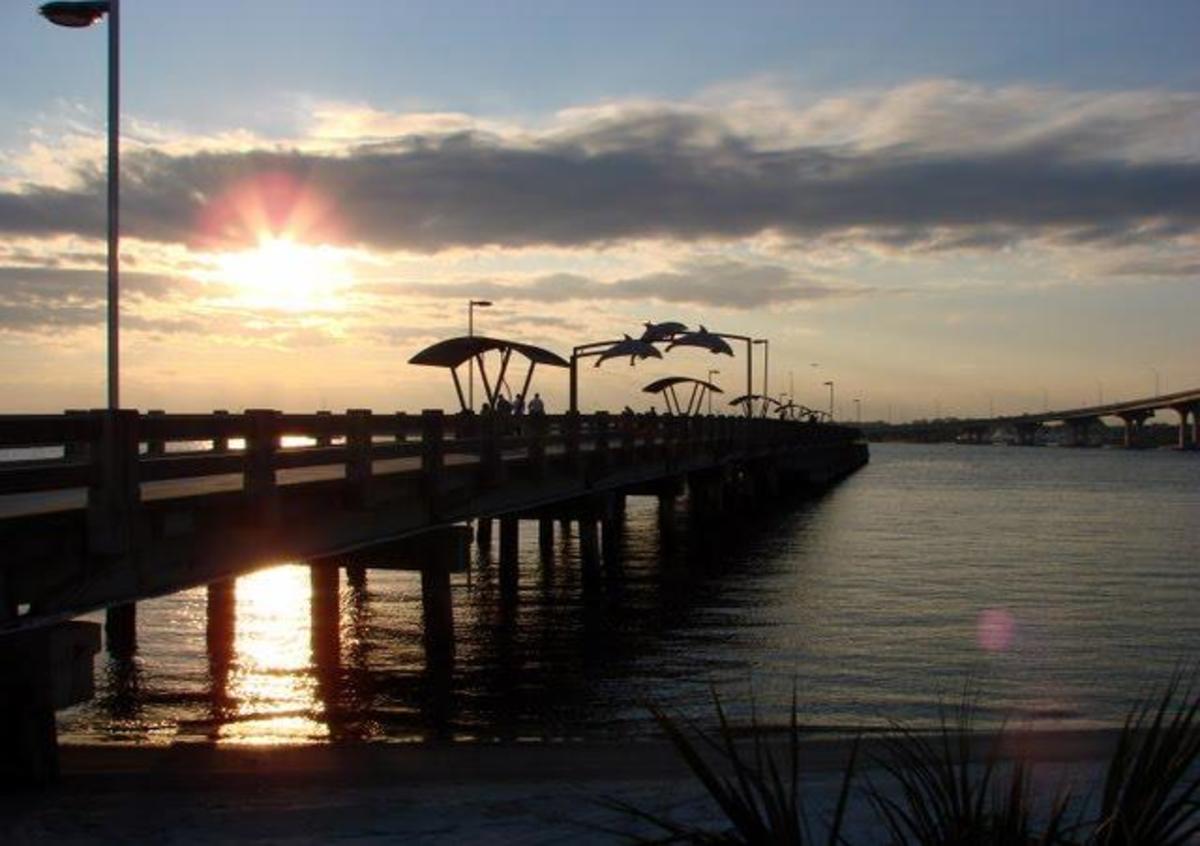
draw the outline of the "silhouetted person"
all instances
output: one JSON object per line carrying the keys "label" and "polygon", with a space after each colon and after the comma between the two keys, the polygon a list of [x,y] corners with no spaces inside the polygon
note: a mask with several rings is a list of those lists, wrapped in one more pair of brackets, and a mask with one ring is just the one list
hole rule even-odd
{"label": "silhouetted person", "polygon": [[512,412],[514,416],[522,416],[525,411],[525,401],[522,393],[517,393],[514,400],[512,408]]}
{"label": "silhouetted person", "polygon": [[509,416],[512,413],[513,407],[510,401],[502,395],[496,400],[495,411],[498,416],[505,417]]}
{"label": "silhouetted person", "polygon": [[530,400],[528,408],[530,415],[542,416],[545,412],[544,403],[540,396],[540,393],[535,392],[534,397]]}

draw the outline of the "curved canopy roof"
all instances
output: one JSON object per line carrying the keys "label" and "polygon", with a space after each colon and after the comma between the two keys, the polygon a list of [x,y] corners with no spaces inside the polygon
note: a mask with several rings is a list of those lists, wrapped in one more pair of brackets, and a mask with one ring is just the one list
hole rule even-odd
{"label": "curved canopy roof", "polygon": [[645,386],[642,391],[649,393],[658,393],[680,384],[693,384],[702,386],[715,393],[723,393],[723,390],[714,384],[706,381],[687,377],[667,377],[655,381]]}
{"label": "curved canopy roof", "polygon": [[409,360],[409,364],[454,368],[474,357],[490,351],[510,351],[518,353],[535,364],[567,368],[569,364],[566,360],[551,351],[532,345],[481,336],[461,336],[438,342],[420,351]]}
{"label": "curved canopy roof", "polygon": [[728,403],[732,406],[743,404],[747,402],[755,402],[764,400],[777,406],[781,403],[774,398],[756,394],[745,394],[735,398]]}

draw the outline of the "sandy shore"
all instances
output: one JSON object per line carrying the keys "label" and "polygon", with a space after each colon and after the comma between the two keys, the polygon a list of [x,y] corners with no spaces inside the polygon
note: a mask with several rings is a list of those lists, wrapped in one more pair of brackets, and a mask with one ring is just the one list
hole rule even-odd
{"label": "sandy shore", "polygon": [[[63,780],[53,792],[0,798],[0,843],[321,843],[352,840],[357,843],[610,843],[622,838],[601,829],[631,830],[629,820],[599,804],[607,796],[694,822],[721,820],[671,748],[662,742],[580,743],[538,744],[368,744],[345,746],[239,747],[180,744],[162,747],[65,746],[62,751]],[[1040,762],[1046,779],[1092,780],[1116,737],[1113,730],[1013,733],[1006,741],[1007,750]],[[806,739],[803,748],[806,794],[817,811],[834,801],[850,743],[844,736]],[[860,842],[872,842],[872,820],[863,802],[857,802],[850,822]],[[869,773],[880,738],[864,739],[862,773]],[[979,737],[981,751],[993,738]]]}

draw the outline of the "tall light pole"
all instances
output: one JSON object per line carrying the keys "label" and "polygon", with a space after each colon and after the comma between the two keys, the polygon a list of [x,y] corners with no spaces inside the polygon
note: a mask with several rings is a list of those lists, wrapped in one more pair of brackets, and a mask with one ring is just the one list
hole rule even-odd
{"label": "tall light pole", "polygon": [[[721,374],[719,369],[708,369],[706,382],[707,381],[711,384],[713,376]],[[712,415],[712,398],[713,392],[710,388],[708,392],[707,403],[708,401],[708,414]]]}
{"label": "tall light pole", "polygon": [[[492,306],[492,302],[485,300],[473,300],[469,300],[468,311],[468,337],[473,337],[473,312],[476,307],[484,308]],[[468,409],[474,411],[473,393],[474,371],[474,356],[469,361]]]}
{"label": "tall light pole", "polygon": [[822,383],[829,388],[829,414],[830,422],[834,420],[834,380],[830,380]]}
{"label": "tall light pole", "polygon": [[763,416],[766,417],[768,410],[768,402],[769,392],[768,388],[769,376],[769,339],[755,339],[752,344],[764,346],[764,365],[762,394],[763,396]]}
{"label": "tall light pole", "polygon": [[861,398],[854,398],[853,401],[856,411],[856,422],[861,424],[862,420],[861,405]]}
{"label": "tall light pole", "polygon": [[107,401],[109,410],[116,410],[119,406],[119,66],[120,49],[119,0],[94,0],[90,2],[53,2],[42,5],[38,12],[53,24],[71,28],[89,27],[108,14],[108,128],[107,172]]}

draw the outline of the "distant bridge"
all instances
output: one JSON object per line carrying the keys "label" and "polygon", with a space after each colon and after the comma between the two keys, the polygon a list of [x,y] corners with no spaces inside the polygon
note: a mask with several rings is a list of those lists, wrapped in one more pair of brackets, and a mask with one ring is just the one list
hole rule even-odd
{"label": "distant bridge", "polygon": [[[210,627],[232,616],[232,579],[263,565],[294,559],[313,562],[314,608],[337,609],[338,567],[369,567],[420,571],[425,645],[430,666],[451,661],[455,650],[449,574],[466,568],[471,532],[464,522],[475,519],[481,544],[490,543],[492,518],[499,518],[499,572],[502,589],[515,595],[519,521],[536,520],[541,549],[552,549],[554,520],[578,521],[583,584],[594,584],[601,564],[617,552],[626,494],[649,494],[671,499],[687,487],[692,506],[718,517],[732,504],[825,485],[865,464],[868,450],[858,430],[845,426],[743,417],[576,414],[549,416],[446,415],[436,409],[412,415],[353,410],[345,414],[286,414],[273,410],[249,410],[242,414],[145,414],[122,410],[0,417],[0,448],[22,451],[51,448],[62,456],[0,463],[0,782],[36,777],[54,757],[54,707],[91,697],[92,656],[100,644],[94,624],[67,622],[83,612],[106,608],[109,651],[130,655],[136,646],[136,602],[154,596],[208,584]],[[386,551],[352,560],[346,553],[387,542]]]}
{"label": "distant bridge", "polygon": [[1142,430],[1146,421],[1162,410],[1169,410],[1178,415],[1177,448],[1194,450],[1200,442],[1200,388],[1151,397],[1041,413],[980,418],[933,420],[896,425],[866,424],[862,428],[869,439],[957,440],[968,443],[989,443],[997,433],[1005,431],[1012,433],[1014,443],[1021,445],[1036,444],[1038,432],[1047,424],[1057,423],[1067,427],[1067,446],[1086,446],[1090,429],[1105,417],[1121,419],[1124,426],[1124,446],[1134,448],[1143,445]]}

